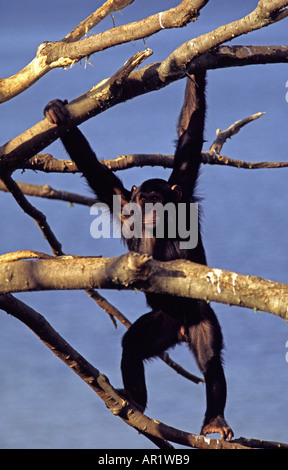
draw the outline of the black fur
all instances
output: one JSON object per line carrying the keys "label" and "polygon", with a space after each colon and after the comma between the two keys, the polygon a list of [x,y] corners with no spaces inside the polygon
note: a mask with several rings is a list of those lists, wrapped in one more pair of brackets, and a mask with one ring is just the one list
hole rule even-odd
{"label": "black fur", "polygon": [[[144,411],[147,400],[143,361],[157,355],[181,341],[186,340],[196,359],[200,369],[204,375],[206,384],[207,407],[201,432],[205,434],[213,432],[220,432],[222,438],[230,438],[234,435],[224,418],[224,410],[226,399],[226,384],[221,359],[221,352],[223,345],[221,329],[213,310],[205,301],[178,297],[165,294],[146,294],[147,302],[152,311],[140,317],[130,328],[123,337],[123,352],[121,364],[125,394]],[[173,171],[167,182],[160,179],[149,180],[131,191],[126,190],[117,176],[98,161],[86,139],[77,127],[70,127],[68,132],[63,132],[61,138],[66,149],[72,159],[77,165],[98,197],[112,209],[112,195],[120,195],[122,208],[128,202],[137,202],[141,207],[142,201],[158,201],[164,204],[168,202],[185,203],[188,209],[190,202],[195,200],[195,190],[201,159],[206,106],[205,99],[205,72],[200,72],[193,77],[187,79],[186,91],[178,126],[178,141],[175,154]],[[129,249],[141,253],[146,253],[159,260],[186,259],[206,265],[206,258],[199,229],[197,246],[192,249],[181,249],[179,244],[181,240],[177,234],[174,238],[148,238],[142,237],[125,240]],[[60,124],[69,120],[62,101],[56,100],[45,107],[45,115],[52,122]]]}

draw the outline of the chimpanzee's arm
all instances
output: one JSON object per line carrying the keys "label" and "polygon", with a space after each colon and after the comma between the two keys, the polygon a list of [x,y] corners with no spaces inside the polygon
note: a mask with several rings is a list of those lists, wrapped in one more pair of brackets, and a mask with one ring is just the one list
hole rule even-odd
{"label": "chimpanzee's arm", "polygon": [[198,174],[199,168],[201,161],[201,153],[203,142],[203,138],[205,119],[206,103],[205,99],[206,71],[200,71],[193,76],[187,78],[187,82],[184,101],[179,119],[178,132],[179,137],[175,154],[173,170],[169,180],[170,185],[178,184],[181,187],[183,195],[183,200],[189,200],[193,193]]}
{"label": "chimpanzee's arm", "polygon": [[[130,192],[126,190],[118,177],[109,169],[98,161],[96,155],[91,148],[87,140],[79,129],[74,126],[63,130],[60,137],[70,157],[76,164],[78,168],[84,175],[89,185],[103,203],[104,201],[112,211],[113,205],[113,195],[117,195],[121,196],[121,206],[130,201]],[[54,100],[45,107],[44,114],[50,122],[59,125],[66,125],[69,121],[69,114],[65,106],[65,102],[58,100]]]}

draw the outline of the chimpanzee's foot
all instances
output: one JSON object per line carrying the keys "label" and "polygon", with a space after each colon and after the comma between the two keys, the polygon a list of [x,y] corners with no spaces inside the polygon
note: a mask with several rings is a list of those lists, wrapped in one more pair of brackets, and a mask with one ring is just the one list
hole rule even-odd
{"label": "chimpanzee's foot", "polygon": [[228,425],[224,418],[222,416],[218,416],[215,418],[211,419],[208,423],[204,424],[201,430],[201,434],[205,436],[206,434],[215,433],[220,433],[221,437],[221,439],[226,440],[226,439],[230,440],[233,438],[234,434],[232,430]]}

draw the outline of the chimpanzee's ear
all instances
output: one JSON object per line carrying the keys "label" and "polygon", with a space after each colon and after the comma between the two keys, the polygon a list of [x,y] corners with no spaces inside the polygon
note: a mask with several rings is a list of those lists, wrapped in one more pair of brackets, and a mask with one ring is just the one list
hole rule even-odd
{"label": "chimpanzee's ear", "polygon": [[180,201],[182,197],[182,190],[180,186],[178,185],[173,185],[171,188],[172,191],[174,192],[175,202],[180,202]]}
{"label": "chimpanzee's ear", "polygon": [[132,198],[137,188],[137,186],[135,185],[133,185],[130,192],[130,198]]}

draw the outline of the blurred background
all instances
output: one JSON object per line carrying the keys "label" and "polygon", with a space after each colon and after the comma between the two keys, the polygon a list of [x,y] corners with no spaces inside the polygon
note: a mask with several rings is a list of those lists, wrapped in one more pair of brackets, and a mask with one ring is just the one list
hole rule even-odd
{"label": "blurred background", "polygon": [[[65,448],[72,449],[155,448],[150,442],[109,412],[95,393],[45,347],[24,324],[0,311],[0,449]],[[288,283],[287,237],[288,169],[248,170],[202,165],[198,193],[203,199],[203,235],[209,265]],[[286,361],[288,330],[286,322],[272,314],[215,304],[214,308],[222,327],[226,346],[224,354],[228,393],[226,417],[236,436],[242,436],[287,442],[288,365]],[[287,64],[221,69],[208,72],[207,104],[208,108],[204,150],[208,150],[218,128],[225,129],[236,121],[257,112],[266,112],[264,116],[247,126],[225,144],[222,153],[233,158],[250,161],[287,161],[287,122],[288,104],[285,99],[288,76]],[[163,89],[117,106],[83,124],[81,128],[100,159],[113,158],[121,154],[144,153],[173,153],[176,136],[176,125],[183,98],[185,81],[181,80]],[[114,387],[122,386],[120,370],[121,342],[125,329],[120,323],[116,330],[108,317],[83,291],[20,294],[16,296],[44,315],[56,330],[81,354],[110,379]],[[59,40],[103,3],[90,0],[74,1],[2,0],[0,7],[0,78],[15,74],[35,57],[37,48],[42,42]],[[72,100],[115,72],[131,55],[145,48],[142,40],[96,54],[67,70],[52,70],[27,91],[0,106],[0,141],[2,145],[39,121],[43,115],[43,108],[53,98]],[[149,398],[147,416],[192,433],[199,433],[205,410],[205,387],[187,381],[156,358],[145,366]],[[119,240],[92,239],[90,233],[91,215],[88,207],[34,198],[31,202],[46,214],[49,223],[63,246],[63,251],[69,254],[115,256],[126,251]],[[154,53],[146,63],[164,60],[179,44],[246,15],[256,7],[257,1],[228,2],[211,0],[201,13],[199,20],[179,30],[166,30],[145,40]],[[0,193],[1,253],[29,249],[50,253],[50,249],[33,221],[23,213],[9,193]],[[90,191],[81,176],[17,171],[13,176],[19,181],[50,185],[56,188],[90,195]],[[136,1],[114,17],[116,26],[141,19],[177,5],[178,0]],[[232,44],[277,45],[287,44],[287,20],[234,40]],[[147,309],[143,293],[100,291],[133,322]],[[128,188],[150,177],[168,177],[170,170],[145,167],[118,173]],[[199,374],[195,361],[185,346],[179,346],[170,352],[171,357],[194,374]],[[55,158],[67,158],[60,142],[56,142],[47,149]],[[93,35],[114,26],[109,17],[92,30]]]}

